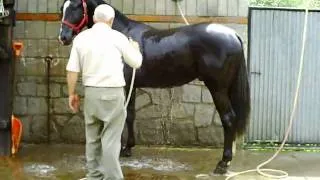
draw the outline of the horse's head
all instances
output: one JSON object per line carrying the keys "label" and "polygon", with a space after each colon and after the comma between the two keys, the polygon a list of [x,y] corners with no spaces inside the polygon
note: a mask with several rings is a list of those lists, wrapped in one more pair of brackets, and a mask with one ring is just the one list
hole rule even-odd
{"label": "horse's head", "polygon": [[88,19],[87,0],[65,0],[61,8],[62,18],[62,23],[59,36],[59,40],[63,45],[67,45],[71,44],[73,37],[76,35],[87,25],[88,21]]}

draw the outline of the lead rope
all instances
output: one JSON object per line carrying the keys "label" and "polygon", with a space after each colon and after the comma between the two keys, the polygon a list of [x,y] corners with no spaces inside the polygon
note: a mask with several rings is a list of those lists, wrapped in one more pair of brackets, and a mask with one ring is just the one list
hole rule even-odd
{"label": "lead rope", "polygon": [[[131,96],[133,88],[135,78],[136,70],[134,67],[133,70],[131,82],[129,91],[127,99],[125,105],[125,109],[126,109],[129,103]],[[129,41],[133,41],[131,37],[129,37]]]}
{"label": "lead rope", "polygon": [[[288,177],[288,173],[284,171],[280,170],[272,169],[262,169],[262,167],[268,164],[280,153],[284,146],[287,140],[292,127],[293,120],[297,105],[299,93],[302,74],[304,58],[305,51],[306,37],[307,33],[308,17],[309,11],[308,9],[312,0],[309,0],[306,7],[305,12],[304,27],[303,34],[302,47],[300,61],[300,65],[297,83],[296,91],[294,99],[293,108],[290,118],[290,120],[288,128],[286,131],[285,137],[281,145],[277,151],[271,158],[257,166],[257,168],[255,169],[239,172],[228,176],[225,180],[228,180],[236,176],[252,172],[257,172],[261,175],[270,178],[274,178],[279,179]],[[176,2],[177,5],[179,9],[181,15],[187,25],[189,25],[189,24],[184,15],[178,2]],[[201,174],[200,174],[195,177],[200,178],[209,177],[209,175]],[[284,175],[274,175],[266,173],[264,172],[270,172],[282,174]]]}
{"label": "lead rope", "polygon": [[126,109],[129,103],[131,96],[133,88],[135,78],[136,70],[134,67],[133,70],[131,82],[129,93],[125,104],[125,109]]}
{"label": "lead rope", "polygon": [[177,1],[176,0],[177,6],[182,17],[184,21],[188,26],[189,24],[189,23],[184,15],[184,14],[181,7],[179,2]]}

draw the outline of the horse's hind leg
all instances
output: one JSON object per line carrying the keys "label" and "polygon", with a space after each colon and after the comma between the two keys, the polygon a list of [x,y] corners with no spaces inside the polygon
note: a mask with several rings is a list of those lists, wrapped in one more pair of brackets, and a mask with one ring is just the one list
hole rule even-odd
{"label": "horse's hind leg", "polygon": [[234,123],[236,123],[235,120],[235,114],[232,108],[230,100],[227,92],[223,91],[221,92],[216,92],[213,97],[216,107],[221,119],[224,131],[224,147],[222,160],[218,163],[214,173],[221,174],[225,174],[227,171],[228,166],[229,166],[232,159],[233,154],[232,149],[233,151],[233,143],[235,139],[235,131],[234,127],[235,127]]}
{"label": "horse's hind leg", "polygon": [[232,159],[233,154],[232,151],[233,142],[235,139],[235,128],[234,130],[235,124],[234,125],[236,116],[232,107],[227,88],[223,89],[215,89],[218,90],[214,92],[214,88],[207,83],[206,83],[213,97],[214,102],[221,119],[224,131],[224,147],[222,160],[218,163],[215,170],[214,169],[214,173],[219,174],[224,174],[226,173]]}

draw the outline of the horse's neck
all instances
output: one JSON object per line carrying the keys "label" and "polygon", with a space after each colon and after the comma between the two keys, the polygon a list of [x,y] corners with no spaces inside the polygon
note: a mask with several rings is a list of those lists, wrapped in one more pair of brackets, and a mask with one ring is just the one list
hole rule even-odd
{"label": "horse's neck", "polygon": [[145,24],[134,21],[129,19],[123,15],[119,15],[115,17],[113,28],[116,30],[121,32],[126,35],[131,37],[140,38],[141,34],[146,31],[150,29],[151,29],[151,27]]}
{"label": "horse's neck", "polygon": [[[149,29],[151,29],[153,28],[147,25],[130,19],[116,9],[115,10],[115,17],[114,21],[113,26],[114,29],[121,32],[127,36],[139,38],[140,34],[145,31]],[[105,0],[94,0],[93,6],[92,10],[95,11],[94,10],[98,5],[103,4],[107,4]]]}

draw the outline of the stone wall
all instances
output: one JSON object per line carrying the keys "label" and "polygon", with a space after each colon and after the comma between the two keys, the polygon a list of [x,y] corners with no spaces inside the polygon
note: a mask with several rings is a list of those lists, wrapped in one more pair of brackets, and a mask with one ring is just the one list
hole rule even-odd
{"label": "stone wall", "polygon": [[[84,130],[84,123],[82,113],[72,114],[67,105],[67,92],[65,67],[69,53],[70,47],[65,47],[60,45],[57,40],[57,36],[60,26],[60,22],[26,21],[18,21],[15,30],[15,39],[23,41],[25,45],[22,59],[17,63],[15,92],[14,103],[14,114],[21,118],[24,126],[23,135],[23,141],[29,143],[39,143],[46,142],[49,134],[51,142],[64,143],[85,143]],[[137,94],[135,130],[135,134],[138,144],[160,144],[183,145],[212,145],[217,147],[221,146],[223,137],[221,124],[213,103],[209,92],[202,82],[196,80],[183,86],[169,89],[150,89],[148,88],[138,89]],[[19,12],[58,12],[58,1],[49,0],[47,4],[39,4],[35,7],[30,4],[31,0],[22,0],[18,2],[17,7]],[[237,31],[242,36],[246,48],[247,36],[247,25],[226,24]],[[164,29],[182,26],[184,24],[159,23],[149,23],[155,27]],[[48,94],[48,70],[46,62],[44,60],[47,55],[51,55],[54,60],[50,69],[49,78],[50,89]],[[78,90],[79,94],[83,97],[83,89],[79,81]],[[122,11],[126,11],[124,6]]]}

